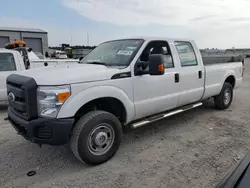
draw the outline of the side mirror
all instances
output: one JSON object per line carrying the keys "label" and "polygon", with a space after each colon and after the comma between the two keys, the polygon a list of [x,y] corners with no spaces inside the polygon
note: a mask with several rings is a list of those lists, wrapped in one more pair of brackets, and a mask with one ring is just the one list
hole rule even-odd
{"label": "side mirror", "polygon": [[164,62],[164,58],[163,55],[159,54],[153,54],[149,56],[149,74],[152,75],[163,75],[165,72]]}

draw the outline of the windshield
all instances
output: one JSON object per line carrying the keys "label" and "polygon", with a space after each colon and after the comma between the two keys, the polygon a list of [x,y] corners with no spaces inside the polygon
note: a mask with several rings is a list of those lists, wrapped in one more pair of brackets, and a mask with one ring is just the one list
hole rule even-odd
{"label": "windshield", "polygon": [[99,45],[80,61],[80,63],[101,63],[107,66],[123,66],[127,67],[136,54],[139,49],[144,41],[145,40],[139,39],[127,39],[125,40],[119,40],[106,42]]}

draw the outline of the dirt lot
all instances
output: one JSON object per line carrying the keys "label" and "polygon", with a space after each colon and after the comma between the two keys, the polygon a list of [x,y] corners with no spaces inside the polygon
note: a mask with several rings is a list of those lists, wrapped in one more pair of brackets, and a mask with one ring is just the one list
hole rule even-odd
{"label": "dirt lot", "polygon": [[[250,102],[249,98],[250,94],[250,59],[246,64],[246,71],[244,77],[244,83],[241,88],[235,91],[234,101],[230,109],[223,111],[215,110],[211,101],[207,105],[185,113],[177,115],[166,120],[134,130],[130,131],[124,135],[123,142],[117,154],[107,163],[94,167],[87,166],[78,162],[71,153],[69,146],[56,147],[44,146],[41,149],[37,146],[25,140],[16,134],[15,130],[4,119],[6,116],[6,108],[2,107],[0,115],[0,187],[28,187],[32,188],[49,187],[53,188],[74,187],[97,187],[106,188],[110,187],[149,188],[163,187],[174,188],[210,188],[214,187],[229,169],[247,152],[250,147],[250,113]],[[36,175],[29,177],[25,174],[31,170],[36,170]]]}

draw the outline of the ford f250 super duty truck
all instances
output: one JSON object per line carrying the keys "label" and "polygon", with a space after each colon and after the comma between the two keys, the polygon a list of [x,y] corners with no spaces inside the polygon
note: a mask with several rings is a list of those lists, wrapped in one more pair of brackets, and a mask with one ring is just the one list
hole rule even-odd
{"label": "ford f250 super duty truck", "polygon": [[55,69],[38,69],[28,70],[18,74],[12,74],[7,79],[7,91],[9,103],[8,114],[8,119],[18,133],[30,141],[39,145],[47,144],[52,145],[59,145],[70,143],[74,155],[81,161],[93,165],[102,163],[110,159],[117,151],[121,142],[123,127],[129,127],[136,128],[170,116],[202,105],[202,101],[214,97],[215,106],[219,109],[227,109],[231,104],[233,97],[233,90],[238,87],[242,80],[243,72],[242,60],[237,57],[221,57],[217,60],[212,57],[212,64],[207,57],[203,58],[194,42],[190,40],[140,37],[115,40],[102,43],[77,64],[59,66]]}

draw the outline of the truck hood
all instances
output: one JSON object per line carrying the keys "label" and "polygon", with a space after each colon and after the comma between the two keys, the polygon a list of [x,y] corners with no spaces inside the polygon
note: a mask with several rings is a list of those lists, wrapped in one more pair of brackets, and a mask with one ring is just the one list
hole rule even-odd
{"label": "truck hood", "polygon": [[55,85],[72,84],[77,83],[94,81],[107,80],[111,79],[111,77],[115,74],[120,72],[119,68],[107,67],[102,65],[84,64],[73,64],[71,65],[67,64],[63,64],[65,65],[49,66],[50,67],[37,68],[24,71],[18,74],[25,76],[34,78],[37,84],[40,85]]}

